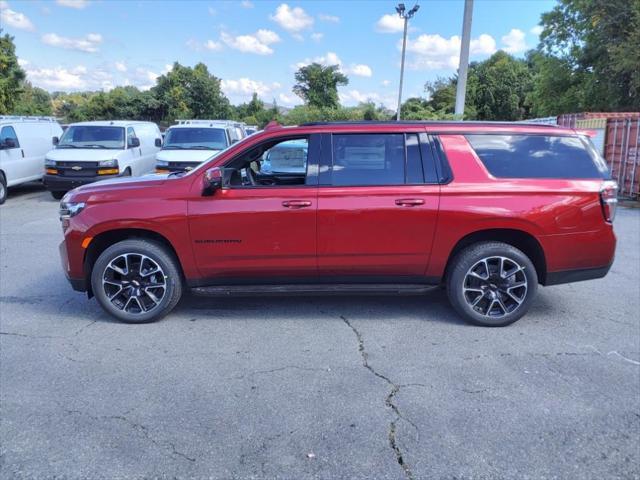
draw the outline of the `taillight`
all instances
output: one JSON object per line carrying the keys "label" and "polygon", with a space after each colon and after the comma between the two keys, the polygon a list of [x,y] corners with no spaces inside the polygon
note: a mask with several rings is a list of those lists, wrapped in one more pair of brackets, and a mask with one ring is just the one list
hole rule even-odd
{"label": "taillight", "polygon": [[618,199],[617,201],[618,185],[615,181],[604,181],[600,190],[600,197],[604,219],[608,222],[613,222],[615,216]]}

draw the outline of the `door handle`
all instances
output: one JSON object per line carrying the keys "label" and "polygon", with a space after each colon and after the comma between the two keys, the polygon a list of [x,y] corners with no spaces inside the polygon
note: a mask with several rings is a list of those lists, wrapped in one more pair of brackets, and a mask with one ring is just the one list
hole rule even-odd
{"label": "door handle", "polygon": [[302,200],[291,200],[287,201],[283,201],[282,204],[284,207],[293,209],[302,208],[308,207],[312,205],[312,201]]}
{"label": "door handle", "polygon": [[395,203],[397,206],[408,207],[416,206],[425,204],[423,199],[397,199],[396,198]]}

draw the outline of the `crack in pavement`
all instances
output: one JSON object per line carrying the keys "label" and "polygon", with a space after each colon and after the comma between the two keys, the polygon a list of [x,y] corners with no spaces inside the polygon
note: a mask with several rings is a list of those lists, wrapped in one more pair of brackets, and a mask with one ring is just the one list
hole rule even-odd
{"label": "crack in pavement", "polygon": [[328,368],[318,368],[304,367],[293,365],[286,365],[288,366],[279,367],[267,370],[261,370],[250,372],[246,374],[232,377],[231,378],[235,380],[241,380],[255,375],[264,374],[268,374],[286,370],[290,369],[294,369],[304,371],[311,371],[328,372],[331,370]]}
{"label": "crack in pavement", "polygon": [[172,455],[176,455],[185,459],[191,462],[195,462],[197,460],[176,449],[176,445],[168,440],[162,443],[153,438],[148,428],[144,425],[133,421],[127,418],[126,416],[131,410],[122,415],[96,416],[77,410],[71,410],[65,409],[65,412],[70,415],[73,414],[84,415],[96,421],[103,420],[116,420],[124,422],[136,431],[141,433],[145,438],[158,447],[166,449],[168,445],[170,447]]}
{"label": "crack in pavement", "polygon": [[365,348],[363,335],[359,332],[345,316],[340,315],[340,319],[351,329],[356,336],[358,343],[358,350],[362,358],[362,365],[375,376],[384,381],[391,386],[391,390],[385,400],[385,405],[393,411],[397,418],[390,423],[388,435],[389,446],[394,452],[397,462],[401,467],[409,480],[414,480],[414,476],[410,468],[405,459],[397,440],[397,435],[396,428],[398,420],[403,420],[410,424],[419,433],[417,425],[402,414],[396,404],[392,403],[394,398],[401,388],[411,386],[427,386],[422,384],[397,384],[388,377],[376,371],[368,362],[368,353]]}

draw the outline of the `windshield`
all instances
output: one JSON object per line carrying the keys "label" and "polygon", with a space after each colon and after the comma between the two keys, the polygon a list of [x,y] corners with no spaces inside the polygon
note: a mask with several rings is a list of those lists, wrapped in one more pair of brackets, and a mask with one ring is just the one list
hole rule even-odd
{"label": "windshield", "polygon": [[163,149],[199,149],[222,150],[228,146],[226,134],[225,130],[220,128],[173,128],[168,130],[165,139]]}
{"label": "windshield", "polygon": [[59,142],[57,148],[90,148],[113,149],[123,149],[125,136],[123,127],[103,126],[92,126],[81,125],[77,126],[71,126],[67,128]]}

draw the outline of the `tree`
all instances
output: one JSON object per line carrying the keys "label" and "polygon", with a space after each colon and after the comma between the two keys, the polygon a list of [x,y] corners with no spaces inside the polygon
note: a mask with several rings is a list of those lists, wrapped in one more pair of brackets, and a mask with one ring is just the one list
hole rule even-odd
{"label": "tree", "polygon": [[569,111],[586,110],[637,110],[640,106],[640,18],[640,0],[560,0],[559,4],[549,12],[543,14],[541,24],[543,28],[539,53],[556,60],[544,61],[540,72],[539,98],[561,91],[568,81],[571,86],[578,85],[584,94],[579,98],[573,88],[559,98],[559,105],[572,105]]}
{"label": "tree", "polygon": [[196,64],[193,68],[183,66],[176,62],[170,72],[157,78],[157,85],[151,89],[158,102],[160,117],[173,121],[177,118],[203,118],[220,119],[227,118],[231,112],[229,101],[221,91],[220,79],[211,74],[203,63]]}
{"label": "tree", "polygon": [[0,114],[11,114],[23,89],[22,83],[26,76],[24,70],[20,67],[15,51],[15,45],[12,37],[7,34],[3,35],[0,27]]}
{"label": "tree", "polygon": [[419,97],[408,98],[401,106],[401,118],[405,120],[426,120],[435,119],[436,117],[434,110],[427,100]]}
{"label": "tree", "polygon": [[294,93],[304,100],[305,104],[311,107],[320,108],[339,108],[339,101],[337,87],[348,85],[348,77],[341,72],[338,65],[326,66],[316,63],[311,64],[300,68],[295,74],[296,83],[293,88]]}
{"label": "tree", "polygon": [[23,90],[12,112],[19,115],[49,116],[53,114],[53,110],[51,97],[49,93],[43,89],[37,87],[33,87],[30,82],[24,82],[23,86]]}

